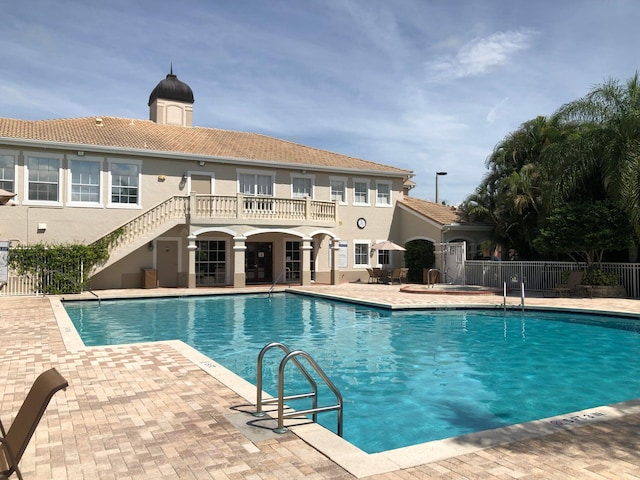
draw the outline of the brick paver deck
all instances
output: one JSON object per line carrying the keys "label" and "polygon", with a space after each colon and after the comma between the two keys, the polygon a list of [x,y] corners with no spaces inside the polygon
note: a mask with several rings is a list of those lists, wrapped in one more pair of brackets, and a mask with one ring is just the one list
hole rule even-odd
{"label": "brick paver deck", "polygon": [[[267,430],[242,428],[247,419],[248,402],[209,374],[208,370],[184,355],[177,341],[106,347],[71,347],[62,340],[68,332],[60,331],[49,298],[6,298],[0,298],[0,378],[4,387],[0,396],[0,415],[6,426],[10,424],[33,380],[43,370],[54,365],[69,382],[69,388],[54,397],[21,462],[25,479],[213,479],[350,479],[354,476],[293,433],[276,435]],[[632,413],[568,429],[560,428],[547,435],[488,448],[430,463],[366,477],[377,479],[549,479],[553,478],[640,479],[640,413]],[[303,290],[399,306],[469,304],[500,305],[502,297],[470,297],[408,294],[399,292],[398,285],[313,286]],[[527,299],[527,305],[560,306],[640,314],[640,302],[632,300],[557,299]],[[156,290],[153,294],[172,294],[185,292]],[[629,381],[637,381],[638,372],[629,372]],[[509,304],[517,304],[519,299],[510,297]]]}

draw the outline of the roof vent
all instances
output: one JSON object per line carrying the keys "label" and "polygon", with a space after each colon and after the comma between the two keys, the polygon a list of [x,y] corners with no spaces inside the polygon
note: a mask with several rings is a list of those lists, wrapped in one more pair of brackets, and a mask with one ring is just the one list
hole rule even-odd
{"label": "roof vent", "polygon": [[95,121],[96,126],[103,126],[103,119],[99,117],[97,117],[96,116]]}

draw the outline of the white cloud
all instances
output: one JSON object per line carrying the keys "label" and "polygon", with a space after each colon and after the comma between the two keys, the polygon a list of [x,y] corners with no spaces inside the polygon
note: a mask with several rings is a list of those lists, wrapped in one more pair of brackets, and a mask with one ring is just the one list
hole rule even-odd
{"label": "white cloud", "polygon": [[515,53],[529,48],[537,32],[530,30],[520,30],[518,31],[499,32],[486,37],[478,37],[462,45],[456,53],[442,56],[434,61],[427,62],[427,68],[434,73],[435,77],[444,80],[468,77],[480,75],[496,67],[506,65]]}
{"label": "white cloud", "polygon": [[493,107],[491,109],[487,115],[486,119],[489,124],[493,124],[496,120],[498,117],[499,112],[501,111],[503,106],[509,101],[509,97],[506,97]]}

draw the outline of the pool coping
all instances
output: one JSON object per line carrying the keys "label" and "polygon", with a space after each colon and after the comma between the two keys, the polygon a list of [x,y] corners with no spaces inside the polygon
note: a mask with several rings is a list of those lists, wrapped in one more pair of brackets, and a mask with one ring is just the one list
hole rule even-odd
{"label": "pool coping", "polygon": [[[430,463],[489,448],[556,433],[559,429],[571,429],[628,415],[640,413],[640,398],[614,404],[595,407],[569,413],[495,429],[482,431],[371,454],[365,452],[319,424],[293,419],[285,423],[290,431],[335,463],[358,478],[387,473]],[[179,339],[154,342],[141,342],[128,345],[166,344],[246,401],[242,406],[254,405],[256,393],[255,386]],[[104,347],[86,347],[63,305],[64,300],[74,301],[70,298],[51,296],[49,300],[65,347],[70,352]],[[525,310],[556,310],[640,318],[635,314],[582,308],[531,306]],[[353,303],[390,309],[389,303],[359,300],[316,292],[302,292],[291,288],[292,293],[299,293]],[[468,304],[446,307],[461,309],[477,308],[496,309],[492,306]],[[431,305],[401,306],[400,309],[441,309],[442,307]],[[240,420],[246,425],[256,418],[245,411],[246,419]],[[125,298],[149,298],[145,295],[134,296],[129,295]],[[86,301],[98,301],[94,298]]]}

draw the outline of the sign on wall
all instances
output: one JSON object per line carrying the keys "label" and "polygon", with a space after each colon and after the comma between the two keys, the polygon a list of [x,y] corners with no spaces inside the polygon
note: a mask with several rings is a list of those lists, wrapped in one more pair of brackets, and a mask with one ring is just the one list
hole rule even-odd
{"label": "sign on wall", "polygon": [[345,241],[339,241],[338,264],[339,268],[347,268],[348,266],[348,243]]}

